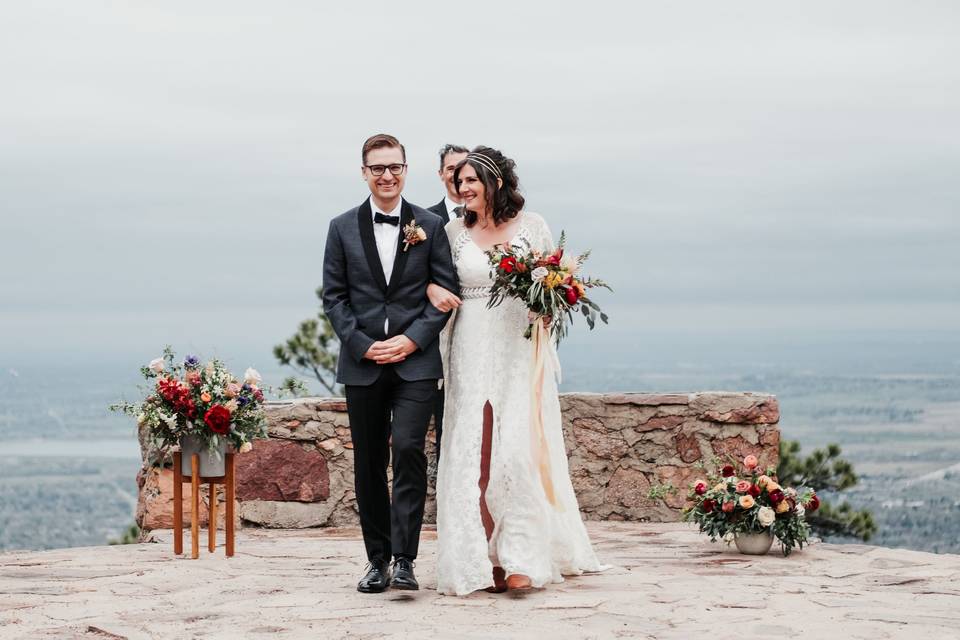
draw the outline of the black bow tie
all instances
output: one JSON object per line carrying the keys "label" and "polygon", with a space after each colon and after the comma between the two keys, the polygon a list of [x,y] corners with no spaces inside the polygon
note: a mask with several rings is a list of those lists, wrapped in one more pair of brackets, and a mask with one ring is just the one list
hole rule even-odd
{"label": "black bow tie", "polygon": [[384,223],[389,224],[395,226],[399,226],[399,216],[391,216],[385,215],[379,212],[375,212],[374,223]]}

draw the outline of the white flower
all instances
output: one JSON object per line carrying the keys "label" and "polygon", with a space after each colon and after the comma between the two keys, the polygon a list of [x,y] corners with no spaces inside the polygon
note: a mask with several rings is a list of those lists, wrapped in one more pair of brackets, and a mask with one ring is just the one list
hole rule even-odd
{"label": "white flower", "polygon": [[579,269],[579,263],[575,257],[568,254],[566,254],[561,258],[560,265],[561,269],[572,275]]}
{"label": "white flower", "polygon": [[761,525],[765,527],[772,525],[774,523],[776,516],[774,510],[768,507],[764,506],[759,509],[758,514],[758,520]]}
{"label": "white flower", "polygon": [[260,383],[262,379],[258,371],[252,368],[248,368],[245,372],[244,377],[244,381],[248,384],[252,385],[256,385]]}
{"label": "white flower", "polygon": [[158,374],[163,371],[165,366],[164,360],[161,356],[161,358],[156,358],[150,361],[149,365],[149,369]]}
{"label": "white flower", "polygon": [[795,511],[796,515],[802,519],[805,515],[805,509],[802,504],[797,504]]}
{"label": "white flower", "polygon": [[240,453],[246,453],[252,450],[252,443],[248,442],[244,442],[241,446],[239,450]]}
{"label": "white flower", "polygon": [[174,430],[176,429],[177,419],[175,414],[167,415],[159,411],[159,416],[166,424],[169,429]]}
{"label": "white flower", "polygon": [[531,276],[534,282],[540,282],[547,276],[549,272],[547,268],[543,267],[537,267],[531,272]]}

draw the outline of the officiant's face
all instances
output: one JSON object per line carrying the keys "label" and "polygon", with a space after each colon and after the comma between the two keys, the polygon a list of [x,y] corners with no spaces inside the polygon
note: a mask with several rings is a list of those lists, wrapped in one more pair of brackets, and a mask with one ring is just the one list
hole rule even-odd
{"label": "officiant's face", "polygon": [[442,180],[450,197],[455,199],[459,199],[456,187],[453,183],[453,176],[456,165],[467,156],[467,152],[450,152],[445,155],[443,161],[443,165],[439,172],[441,180]]}
{"label": "officiant's face", "polygon": [[406,175],[406,166],[399,175],[395,175],[388,169],[383,171],[382,175],[377,176],[369,167],[399,165],[403,165],[405,162],[402,151],[398,148],[392,147],[385,147],[371,150],[367,153],[365,165],[362,170],[363,176],[367,183],[372,194],[381,200],[388,201],[400,196],[404,187]]}

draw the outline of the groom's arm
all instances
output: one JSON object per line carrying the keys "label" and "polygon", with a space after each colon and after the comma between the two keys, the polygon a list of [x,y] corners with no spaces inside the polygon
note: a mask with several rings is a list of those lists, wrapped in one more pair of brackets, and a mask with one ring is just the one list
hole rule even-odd
{"label": "groom's arm", "polygon": [[[455,268],[453,264],[448,238],[443,226],[438,224],[434,229],[434,238],[431,244],[431,253],[429,263],[430,273],[430,281],[459,296],[460,290]],[[429,302],[424,307],[423,311],[403,333],[421,349],[437,338],[450,316],[450,312],[442,312]]]}
{"label": "groom's arm", "polygon": [[355,316],[350,305],[346,260],[340,235],[334,220],[330,224],[327,236],[323,267],[323,292],[322,299],[324,312],[329,319],[345,351],[359,363],[375,341],[360,330]]}

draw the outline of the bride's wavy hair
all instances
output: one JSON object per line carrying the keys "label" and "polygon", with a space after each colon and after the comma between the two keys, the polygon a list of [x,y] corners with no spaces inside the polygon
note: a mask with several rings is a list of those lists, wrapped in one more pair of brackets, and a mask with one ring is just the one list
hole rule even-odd
{"label": "bride's wavy hair", "polygon": [[[461,181],[459,177],[462,168],[468,164],[473,168],[484,186],[486,204],[491,213],[494,224],[498,226],[515,217],[522,209],[526,199],[519,193],[519,181],[515,171],[516,163],[497,150],[486,146],[476,146],[466,158],[458,163],[454,171],[453,182],[459,192]],[[464,215],[464,226],[471,227],[478,221],[478,212],[467,209]],[[487,166],[482,159],[474,158],[473,154],[483,156],[495,165],[501,176],[502,186],[498,186],[498,177],[491,167]]]}

